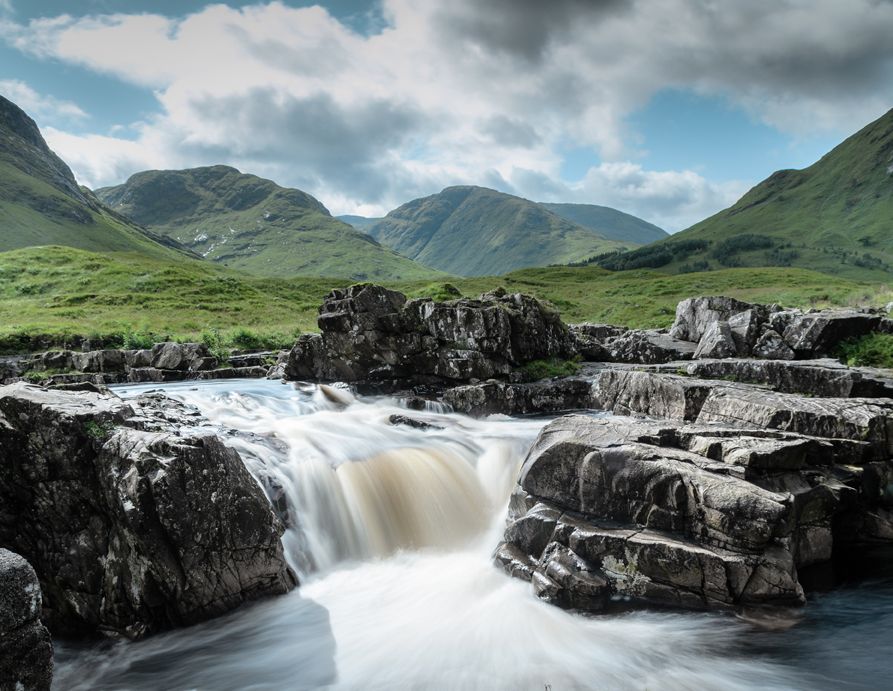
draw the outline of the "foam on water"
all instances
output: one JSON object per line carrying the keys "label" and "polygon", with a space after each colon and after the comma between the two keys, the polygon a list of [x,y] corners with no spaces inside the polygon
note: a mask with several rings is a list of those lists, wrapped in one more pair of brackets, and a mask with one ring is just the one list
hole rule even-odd
{"label": "foam on water", "polygon": [[[198,407],[214,425],[242,433],[225,437],[240,452],[261,486],[281,488],[288,500],[291,525],[284,540],[289,560],[302,575],[302,586],[292,594],[249,606],[222,618],[139,642],[91,647],[60,645],[56,680],[60,688],[271,689],[331,688],[341,689],[720,689],[821,687],[823,681],[745,644],[754,629],[726,615],[647,613],[593,617],[570,614],[536,600],[525,582],[507,577],[492,565],[491,556],[503,527],[507,500],[524,454],[546,420],[497,418],[474,420],[439,409],[408,411],[389,398],[356,399],[346,391],[254,381],[164,385],[169,394]],[[407,415],[434,426],[424,429],[388,423],[393,414]],[[120,390],[130,396],[150,387]]]}

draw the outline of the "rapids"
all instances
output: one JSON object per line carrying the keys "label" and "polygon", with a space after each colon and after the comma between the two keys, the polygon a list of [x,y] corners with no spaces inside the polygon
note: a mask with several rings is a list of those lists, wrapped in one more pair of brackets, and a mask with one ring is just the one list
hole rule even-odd
{"label": "rapids", "polygon": [[[523,457],[547,418],[473,420],[431,404],[426,411],[410,411],[388,398],[356,398],[344,389],[245,380],[119,387],[118,394],[129,397],[154,387],[198,408],[228,443],[239,450],[255,479],[272,493],[289,526],[283,539],[291,566],[300,574],[302,586],[289,595],[246,606],[226,617],[138,642],[57,643],[56,689],[552,689],[708,689],[877,688],[893,651],[893,572],[876,583],[844,587],[814,598],[798,618],[774,630],[725,615],[644,612],[588,617],[570,614],[536,600],[526,583],[507,577],[489,559],[502,530],[509,495]],[[423,428],[389,422],[392,415],[403,415],[428,424]]]}

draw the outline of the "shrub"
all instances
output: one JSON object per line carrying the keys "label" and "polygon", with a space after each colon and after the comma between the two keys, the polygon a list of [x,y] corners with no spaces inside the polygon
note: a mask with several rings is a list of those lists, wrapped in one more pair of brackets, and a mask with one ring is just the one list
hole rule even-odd
{"label": "shrub", "polygon": [[838,347],[837,355],[842,362],[851,366],[869,366],[893,369],[893,334],[881,334],[875,333],[856,339],[851,339],[844,342]]}
{"label": "shrub", "polygon": [[575,360],[565,360],[554,358],[549,359],[533,360],[523,365],[521,369],[532,380],[536,380],[555,377],[570,376],[576,374],[580,368],[579,362]]}

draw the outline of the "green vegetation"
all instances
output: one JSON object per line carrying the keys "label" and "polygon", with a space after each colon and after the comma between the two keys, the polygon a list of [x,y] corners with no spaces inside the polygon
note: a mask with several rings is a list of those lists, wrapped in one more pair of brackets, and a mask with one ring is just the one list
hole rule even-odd
{"label": "green vegetation", "polygon": [[79,188],[68,166],[48,148],[33,120],[13,103],[0,96],[0,229],[0,251],[50,244],[63,245],[94,251],[120,251],[139,252],[159,258],[176,259],[180,254],[173,249],[163,246],[142,229],[119,217],[104,207],[89,191]]}
{"label": "green vegetation", "polygon": [[569,376],[576,374],[580,368],[578,361],[568,360],[563,360],[554,358],[543,360],[536,360],[526,363],[520,369],[524,371],[531,381],[535,381],[546,378]]}
{"label": "green vegetation", "polygon": [[893,335],[876,333],[857,339],[853,339],[845,342],[840,346],[837,354],[841,361],[851,366],[866,366],[893,369]]}
{"label": "green vegetation", "polygon": [[473,276],[498,274],[526,267],[568,263],[613,249],[626,248],[635,244],[626,241],[625,246],[594,231],[566,220],[538,204],[521,198],[480,187],[464,186],[447,188],[435,195],[411,201],[392,211],[383,219],[369,229],[369,233],[383,244],[419,262],[456,275]]}
{"label": "green vegetation", "polygon": [[539,203],[546,209],[571,222],[593,231],[606,238],[621,242],[644,245],[667,238],[666,231],[637,217],[609,207],[589,204],[554,203]]}
{"label": "green vegetation", "polygon": [[319,201],[300,190],[283,188],[271,181],[223,165],[177,171],[146,171],[134,175],[123,185],[97,190],[96,194],[117,212],[185,246],[209,260],[256,275],[273,277],[304,276],[343,276],[355,280],[405,280],[431,278],[439,273],[381,246],[368,235],[333,217]]}
{"label": "green vegetation", "polygon": [[169,262],[137,254],[114,253],[100,254],[64,247],[39,247],[0,253],[0,351],[28,351],[69,344],[86,335],[94,343],[117,347],[142,348],[164,339],[200,341],[203,332],[218,329],[223,347],[279,347],[292,344],[298,332],[316,329],[316,309],[329,289],[344,282],[310,278],[285,280],[250,277],[209,263],[187,260]]}
{"label": "green vegetation", "polygon": [[[655,245],[631,252],[626,263],[627,268],[638,259],[650,257],[650,266],[675,273],[693,269],[706,270],[726,266],[791,266],[808,268],[858,280],[888,281],[893,275],[893,131],[893,110],[840,144],[816,163],[806,169],[778,171],[745,194],[735,205]],[[698,240],[704,246],[694,252],[678,251],[679,244]],[[602,266],[612,268],[617,262],[600,261]]]}
{"label": "green vegetation", "polygon": [[114,432],[114,425],[109,422],[98,422],[90,420],[85,425],[85,430],[88,436],[89,436],[97,441],[104,441]]}
{"label": "green vegetation", "polygon": [[[173,262],[127,253],[98,254],[65,247],[39,247],[0,253],[0,352],[39,350],[78,342],[77,337],[88,337],[94,345],[139,348],[163,340],[203,340],[216,350],[288,347],[299,332],[316,331],[317,310],[327,292],[353,281],[315,278],[287,279],[253,277],[212,264],[185,259]],[[672,323],[676,302],[691,295],[724,294],[746,300],[804,306],[886,304],[893,296],[881,287],[797,269],[735,269],[671,276],[651,270],[612,272],[591,266],[525,269],[502,276],[456,279],[448,284],[425,281],[391,281],[384,284],[413,296],[432,296],[440,300],[477,295],[503,286],[507,291],[528,293],[550,302],[567,322],[596,321],[639,327],[664,327]]]}

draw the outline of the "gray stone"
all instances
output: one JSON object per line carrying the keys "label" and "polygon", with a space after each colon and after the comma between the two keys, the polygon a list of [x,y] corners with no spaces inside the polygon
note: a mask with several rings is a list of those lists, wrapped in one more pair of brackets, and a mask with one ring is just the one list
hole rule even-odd
{"label": "gray stone", "polygon": [[588,381],[572,378],[564,378],[523,384],[514,384],[495,381],[452,388],[446,391],[443,398],[455,411],[475,416],[481,416],[496,413],[511,415],[538,413],[552,413],[592,407],[592,387]]}
{"label": "gray stone", "polygon": [[791,347],[787,345],[781,335],[773,329],[768,329],[758,338],[751,351],[754,357],[775,360],[791,360],[795,359],[796,355]]}
{"label": "gray stone", "polygon": [[40,620],[42,598],[38,579],[31,565],[22,557],[8,550],[0,548],[0,688],[42,691],[50,689],[53,672],[53,649],[49,633]]}
{"label": "gray stone", "polygon": [[732,298],[720,296],[696,297],[684,300],[677,304],[675,320],[670,330],[670,336],[678,339],[697,343],[714,322],[721,321],[727,321],[734,315],[751,309],[753,305]]}
{"label": "gray stone", "polygon": [[8,460],[0,466],[0,541],[26,557],[36,569],[44,592],[48,624],[62,632],[77,634],[112,630],[133,638],[222,614],[248,600],[288,591],[296,582],[285,562],[279,537],[284,529],[236,452],[211,433],[181,427],[195,422],[189,410],[166,399],[143,398],[126,403],[114,395],[39,389],[22,383],[0,388],[0,457]]}
{"label": "gray stone", "polygon": [[728,321],[714,321],[705,330],[698,344],[697,349],[694,354],[694,359],[707,358],[720,358],[735,357],[738,353],[731,329]]}

